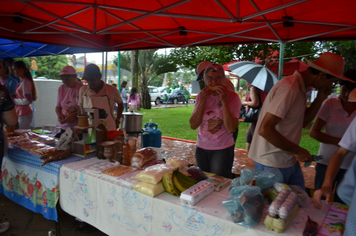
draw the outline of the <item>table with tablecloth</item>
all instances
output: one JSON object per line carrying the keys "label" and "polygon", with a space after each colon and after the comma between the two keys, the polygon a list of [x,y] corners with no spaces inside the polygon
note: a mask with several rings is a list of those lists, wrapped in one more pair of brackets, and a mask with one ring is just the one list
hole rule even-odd
{"label": "table with tablecloth", "polygon": [[[177,197],[164,192],[153,198],[137,192],[129,188],[132,183],[131,178],[135,173],[129,173],[119,177],[112,177],[97,172],[91,171],[89,167],[101,162],[96,157],[78,162],[65,164],[60,168],[60,203],[63,210],[96,227],[103,232],[109,235],[202,235],[210,236],[221,235],[263,235],[276,235],[273,231],[269,231],[264,227],[263,222],[251,229],[235,224],[230,219],[227,211],[220,203],[229,197],[228,187],[218,192],[214,192],[208,197],[193,206],[182,204]],[[300,209],[297,216],[283,233],[285,235],[301,235],[308,216],[320,225],[329,215],[330,208],[323,202],[323,210],[316,210],[310,201],[307,207]],[[347,210],[346,206],[336,204],[331,206],[337,211],[341,211],[340,218],[333,210],[331,214],[332,221],[344,221]],[[263,220],[266,216],[267,205],[263,214]]]}
{"label": "table with tablecloth", "polygon": [[71,156],[66,159],[48,163],[42,167],[43,160],[41,160],[39,156],[15,147],[8,149],[8,155],[4,157],[1,167],[0,184],[0,192],[15,202],[37,213],[41,213],[46,219],[58,221],[56,206],[58,201],[59,193],[59,171],[61,166],[66,163],[83,160],[83,158],[75,156]]}

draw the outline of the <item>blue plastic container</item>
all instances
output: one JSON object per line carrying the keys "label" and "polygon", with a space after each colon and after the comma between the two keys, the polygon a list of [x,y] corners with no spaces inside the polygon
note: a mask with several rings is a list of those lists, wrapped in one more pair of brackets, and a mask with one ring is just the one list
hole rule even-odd
{"label": "blue plastic container", "polygon": [[145,123],[143,131],[144,131],[141,137],[141,147],[154,147],[161,148],[162,134],[161,130],[158,129],[158,124],[156,123]]}

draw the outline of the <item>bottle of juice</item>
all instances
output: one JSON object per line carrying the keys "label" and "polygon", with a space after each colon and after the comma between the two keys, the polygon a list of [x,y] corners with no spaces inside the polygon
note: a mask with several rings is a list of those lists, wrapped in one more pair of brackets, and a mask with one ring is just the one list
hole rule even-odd
{"label": "bottle of juice", "polygon": [[123,160],[122,164],[128,166],[132,165],[131,164],[130,151],[129,139],[125,139],[124,141],[123,148]]}

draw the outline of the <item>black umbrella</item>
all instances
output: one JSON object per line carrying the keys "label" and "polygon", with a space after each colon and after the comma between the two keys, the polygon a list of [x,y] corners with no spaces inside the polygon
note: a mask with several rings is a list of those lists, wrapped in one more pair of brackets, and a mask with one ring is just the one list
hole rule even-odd
{"label": "black umbrella", "polygon": [[234,73],[251,84],[252,85],[266,92],[269,92],[272,87],[278,82],[278,78],[277,77],[274,73],[264,66],[262,65],[247,61],[241,61],[243,62],[238,62],[227,66],[232,70],[230,71]]}

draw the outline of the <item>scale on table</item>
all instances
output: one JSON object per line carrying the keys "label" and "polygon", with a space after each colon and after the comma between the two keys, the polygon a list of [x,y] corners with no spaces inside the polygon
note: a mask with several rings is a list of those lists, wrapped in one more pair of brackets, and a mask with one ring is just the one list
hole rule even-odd
{"label": "scale on table", "polygon": [[96,151],[95,134],[95,129],[99,124],[100,119],[105,119],[106,114],[105,110],[96,108],[83,108],[83,114],[89,114],[89,122],[87,123],[91,124],[87,127],[83,127],[75,126],[75,128],[81,130],[82,138],[81,140],[72,142],[72,150],[73,154],[77,156],[84,157],[91,155]]}

